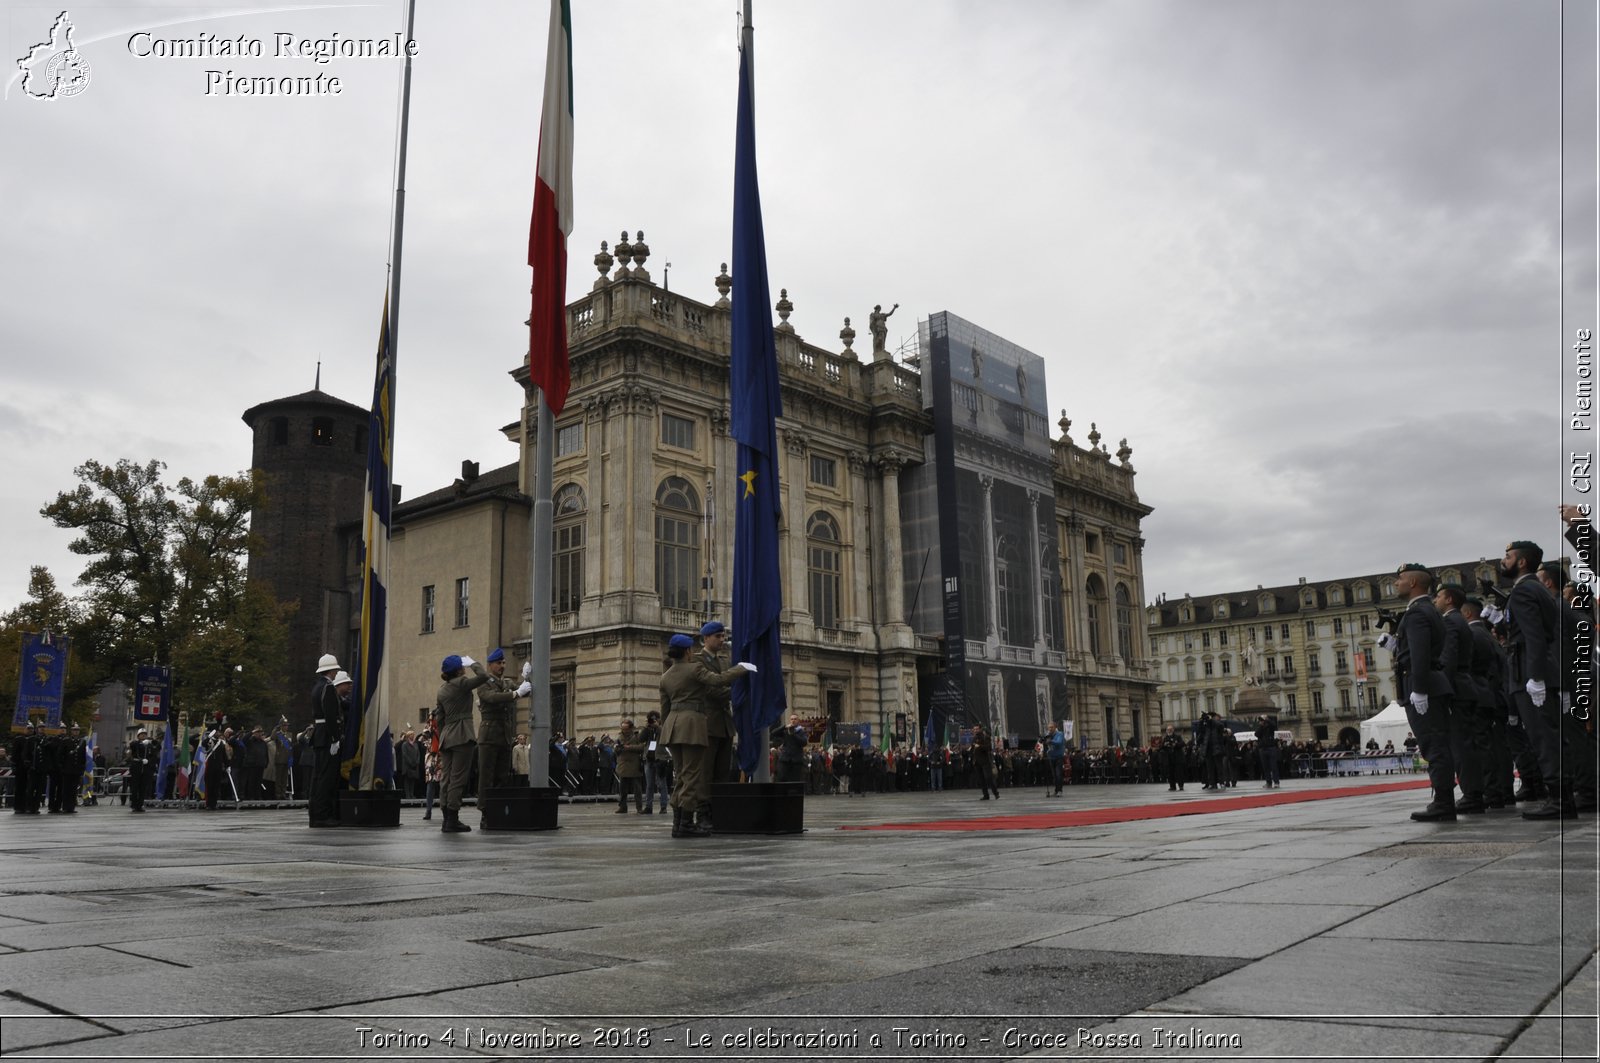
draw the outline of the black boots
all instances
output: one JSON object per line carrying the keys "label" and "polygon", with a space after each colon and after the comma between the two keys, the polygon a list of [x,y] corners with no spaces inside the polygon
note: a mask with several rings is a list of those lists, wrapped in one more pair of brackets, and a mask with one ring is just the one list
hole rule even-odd
{"label": "black boots", "polygon": [[442,809],[444,822],[441,828],[441,832],[452,833],[467,833],[473,829],[460,821],[459,810]]}
{"label": "black boots", "polygon": [[686,837],[705,837],[713,834],[710,810],[694,813],[686,812],[682,809],[674,808],[673,813],[674,818],[671,836],[675,838]]}

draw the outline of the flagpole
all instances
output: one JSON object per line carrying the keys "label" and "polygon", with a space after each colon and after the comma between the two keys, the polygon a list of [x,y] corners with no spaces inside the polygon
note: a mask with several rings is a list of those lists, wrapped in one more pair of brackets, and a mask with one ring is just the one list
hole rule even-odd
{"label": "flagpole", "polygon": [[552,496],[554,433],[552,412],[542,388],[535,388],[536,419],[534,504],[530,518],[531,526],[530,578],[531,594],[530,654],[532,701],[530,712],[529,780],[532,787],[541,788],[551,785],[549,773],[549,748],[552,737],[552,716],[550,699],[550,613],[552,570]]}
{"label": "flagpole", "polygon": [[401,277],[405,198],[405,179],[407,156],[409,108],[412,74],[412,58],[409,43],[413,38],[415,6],[415,0],[407,0],[406,30],[404,39],[406,43],[402,75],[401,109],[396,160],[396,182],[392,235],[389,295],[389,322],[388,355],[390,364],[392,400],[397,357],[400,311]]}

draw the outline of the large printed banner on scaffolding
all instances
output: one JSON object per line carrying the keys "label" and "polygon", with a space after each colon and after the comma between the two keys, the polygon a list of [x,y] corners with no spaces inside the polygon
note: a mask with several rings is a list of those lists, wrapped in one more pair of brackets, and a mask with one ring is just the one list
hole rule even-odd
{"label": "large printed banner on scaffolding", "polygon": [[167,709],[171,701],[171,669],[165,666],[153,665],[139,665],[136,670],[136,678],[133,702],[133,714],[135,719],[141,721],[163,721],[167,719]]}
{"label": "large printed banner on scaffolding", "polygon": [[20,678],[12,726],[12,730],[22,730],[31,717],[43,717],[43,726],[57,730],[61,725],[65,681],[70,647],[70,638],[46,632],[39,633],[27,632],[23,634]]}

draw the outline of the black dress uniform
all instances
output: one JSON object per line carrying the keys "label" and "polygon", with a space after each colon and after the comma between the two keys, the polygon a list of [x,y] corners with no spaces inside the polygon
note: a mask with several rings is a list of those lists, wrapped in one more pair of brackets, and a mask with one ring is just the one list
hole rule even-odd
{"label": "black dress uniform", "polygon": [[308,803],[309,823],[312,827],[337,826],[339,821],[338,795],[339,763],[333,746],[339,742],[344,730],[342,703],[328,673],[318,673],[309,698],[313,721],[311,744],[314,756]]}
{"label": "black dress uniform", "polygon": [[148,738],[146,730],[140,729],[135,738],[129,745],[127,755],[129,770],[127,784],[133,812],[143,812],[148,781],[158,765],[159,751],[154,741]]}
{"label": "black dress uniform", "polygon": [[39,810],[36,790],[41,759],[38,734],[34,723],[30,721],[23,732],[13,738],[10,750],[13,772],[13,814],[37,814]]}
{"label": "black dress uniform", "polygon": [[1481,619],[1473,619],[1467,623],[1472,639],[1471,675],[1485,707],[1483,711],[1488,737],[1484,777],[1484,799],[1488,808],[1506,808],[1514,802],[1511,754],[1507,736],[1507,701],[1505,693],[1505,668],[1504,651],[1492,634],[1487,623]]}
{"label": "black dress uniform", "polygon": [[[1544,804],[1523,814],[1529,818],[1550,818],[1577,815],[1570,789],[1570,774],[1563,776],[1560,733],[1561,693],[1564,683],[1559,644],[1559,609],[1554,598],[1533,573],[1525,572],[1518,578],[1508,596],[1506,610],[1509,633],[1508,652],[1507,691],[1539,763],[1547,791]],[[1542,705],[1535,705],[1528,683],[1542,683],[1545,689]]]}
{"label": "black dress uniform", "polygon": [[1453,692],[1451,729],[1452,753],[1463,798],[1455,803],[1456,812],[1481,814],[1486,811],[1485,782],[1489,743],[1488,732],[1488,707],[1482,703],[1485,698],[1472,677],[1473,639],[1466,621],[1458,609],[1452,608],[1441,615],[1445,633],[1444,647],[1440,655],[1441,669],[1449,681]]}
{"label": "black dress uniform", "polygon": [[[1399,619],[1395,657],[1395,676],[1396,686],[1421,754],[1427,761],[1433,799],[1423,811],[1412,814],[1412,818],[1422,821],[1453,821],[1456,817],[1454,796],[1455,770],[1452,754],[1451,686],[1439,663],[1446,643],[1445,624],[1433,602],[1425,594],[1414,597]],[[1428,700],[1428,712],[1420,712],[1410,699],[1413,693],[1425,694]]]}

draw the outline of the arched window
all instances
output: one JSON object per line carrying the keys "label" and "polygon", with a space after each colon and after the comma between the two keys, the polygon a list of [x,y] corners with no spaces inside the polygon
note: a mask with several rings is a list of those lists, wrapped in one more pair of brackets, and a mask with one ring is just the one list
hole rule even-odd
{"label": "arched window", "polygon": [[810,609],[815,625],[819,628],[836,628],[838,624],[841,590],[841,537],[837,523],[827,512],[817,511],[810,519],[807,526]]}
{"label": "arched window", "polygon": [[562,487],[553,498],[553,516],[552,537],[553,553],[552,612],[557,614],[577,611],[584,593],[584,571],[586,499],[580,486],[574,483]]}
{"label": "arched window", "polygon": [[1013,537],[1008,535],[1001,538],[996,550],[996,571],[1001,642],[1010,645],[1033,645],[1032,598],[1023,557]]}
{"label": "arched window", "polygon": [[1116,632],[1118,652],[1125,662],[1133,660],[1132,645],[1133,612],[1130,594],[1125,584],[1118,583],[1115,590],[1115,602]]}
{"label": "arched window", "polygon": [[1102,618],[1107,598],[1104,585],[1098,575],[1091,575],[1086,582],[1086,614],[1090,653],[1098,657],[1102,652],[1103,641],[1101,628]]}
{"label": "arched window", "polygon": [[656,586],[663,608],[694,609],[700,570],[700,548],[702,519],[698,497],[692,485],[681,477],[669,477],[661,483],[656,496]]}

